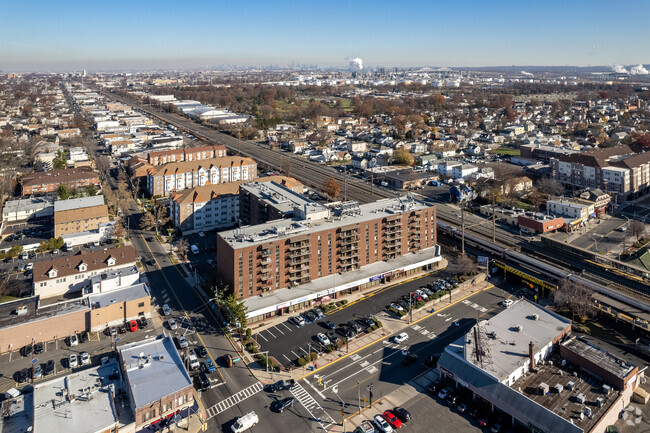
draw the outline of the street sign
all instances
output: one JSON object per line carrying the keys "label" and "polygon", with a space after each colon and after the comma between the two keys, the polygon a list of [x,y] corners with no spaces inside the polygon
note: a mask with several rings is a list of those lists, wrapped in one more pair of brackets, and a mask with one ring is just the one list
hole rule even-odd
{"label": "street sign", "polygon": [[121,339],[120,337],[116,337],[114,340],[115,343],[119,342]]}
{"label": "street sign", "polygon": [[39,362],[38,358],[33,358],[31,361],[32,364],[35,364]]}
{"label": "street sign", "polygon": [[365,404],[366,400],[366,397],[362,397],[362,400]]}
{"label": "street sign", "polygon": [[236,362],[241,360],[241,358],[235,358],[231,361],[234,362]]}
{"label": "street sign", "polygon": [[345,415],[345,412],[342,408],[340,412],[341,412],[341,415]]}

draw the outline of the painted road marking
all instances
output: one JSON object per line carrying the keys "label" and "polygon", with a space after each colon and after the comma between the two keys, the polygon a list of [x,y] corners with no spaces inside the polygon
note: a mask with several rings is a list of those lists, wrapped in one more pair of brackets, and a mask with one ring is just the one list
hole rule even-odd
{"label": "painted road marking", "polygon": [[273,327],[275,329],[283,335],[284,335],[284,332],[281,331],[277,326],[277,325]]}
{"label": "painted road marking", "polygon": [[281,324],[290,332],[292,332],[292,329],[285,324],[287,323],[282,322]]}
{"label": "painted road marking", "polygon": [[336,425],[336,422],[315,400],[301,385],[300,383],[296,383],[296,385],[292,388],[290,392],[307,411],[316,422],[325,430],[335,423]]}
{"label": "painted road marking", "polygon": [[210,419],[250,397],[262,391],[263,387],[262,382],[257,382],[252,385],[244,389],[214,405],[206,409],[207,416],[206,420]]}
{"label": "painted road marking", "polygon": [[263,339],[268,342],[268,338],[267,340],[261,333],[256,334]]}
{"label": "painted road marking", "polygon": [[277,338],[276,337],[272,332],[271,334],[270,329],[266,329],[265,331],[269,333],[273,338]]}

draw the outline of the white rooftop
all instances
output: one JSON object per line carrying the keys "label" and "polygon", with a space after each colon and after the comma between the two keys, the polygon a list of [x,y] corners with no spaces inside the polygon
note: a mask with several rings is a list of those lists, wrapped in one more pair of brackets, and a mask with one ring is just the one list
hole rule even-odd
{"label": "white rooftop", "polygon": [[244,248],[279,239],[290,238],[300,233],[307,234],[311,232],[329,230],[344,226],[402,214],[411,211],[425,209],[429,207],[423,203],[415,200],[410,196],[403,196],[395,198],[389,198],[366,204],[359,205],[340,216],[325,219],[308,221],[284,220],[278,220],[256,225],[243,227],[218,233],[233,249]]}
{"label": "white rooftop", "polygon": [[183,361],[174,344],[172,337],[168,336],[160,336],[118,347],[119,354],[124,366],[125,378],[135,405],[135,410],[181,390],[192,385],[192,381],[184,365]]}
{"label": "white rooftop", "polygon": [[103,205],[105,204],[103,194],[94,196],[78,198],[64,200],[54,201],[54,212],[78,209]]}
{"label": "white rooftop", "polygon": [[[108,363],[97,367],[87,369],[43,383],[36,385],[33,392],[34,404],[34,432],[51,432],[82,433],[106,431],[118,424],[118,415],[114,405],[112,393],[120,386],[118,362],[113,360]],[[115,382],[108,379],[117,372],[118,376],[114,378]]]}
{"label": "white rooftop", "polygon": [[447,347],[447,351],[464,359],[494,377],[500,382],[504,381],[515,371],[529,361],[529,342],[535,344],[535,354],[548,345],[571,324],[569,320],[525,299],[519,299],[512,305],[488,320],[481,321],[479,325],[482,329],[482,342],[489,353],[490,361],[484,357],[483,367],[476,358],[474,329]]}

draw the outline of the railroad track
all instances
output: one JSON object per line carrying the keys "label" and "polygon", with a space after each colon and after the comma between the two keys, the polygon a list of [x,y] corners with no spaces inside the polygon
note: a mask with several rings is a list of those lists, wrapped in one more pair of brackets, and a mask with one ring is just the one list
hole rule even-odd
{"label": "railroad track", "polygon": [[266,148],[254,143],[238,139],[194,122],[187,118],[178,116],[170,113],[157,112],[133,99],[102,90],[99,90],[109,97],[137,108],[162,121],[173,125],[180,129],[206,141],[223,145],[232,152],[253,158],[260,166],[276,171],[280,171],[285,175],[294,177],[313,189],[322,190],[323,185],[331,176],[338,181],[341,187],[340,198],[346,195],[348,200],[355,200],[361,203],[367,203],[383,198],[396,197],[402,194],[377,187],[372,187],[356,179],[347,177],[330,167],[311,162],[295,155],[276,151]]}

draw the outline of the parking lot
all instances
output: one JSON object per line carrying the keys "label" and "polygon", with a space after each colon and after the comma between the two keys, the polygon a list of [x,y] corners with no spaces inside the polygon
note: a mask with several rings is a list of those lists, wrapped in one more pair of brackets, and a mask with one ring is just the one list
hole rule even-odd
{"label": "parking lot", "polygon": [[[260,346],[260,351],[267,351],[279,362],[288,367],[295,364],[299,358],[310,352],[322,352],[325,348],[322,341],[316,336],[321,332],[330,339],[342,339],[345,335],[341,328],[349,328],[348,323],[366,318],[385,310],[399,299],[404,305],[405,301],[401,297],[440,279],[450,278],[455,274],[448,268],[443,271],[410,281],[392,286],[382,288],[362,301],[341,309],[302,326],[296,325],[291,318],[297,316],[298,313],[287,315],[287,320],[254,334],[253,337]],[[332,322],[336,329],[325,326],[326,322]],[[363,332],[362,324],[358,323],[359,328],[356,333]],[[355,338],[352,334],[348,333],[348,338]]]}

